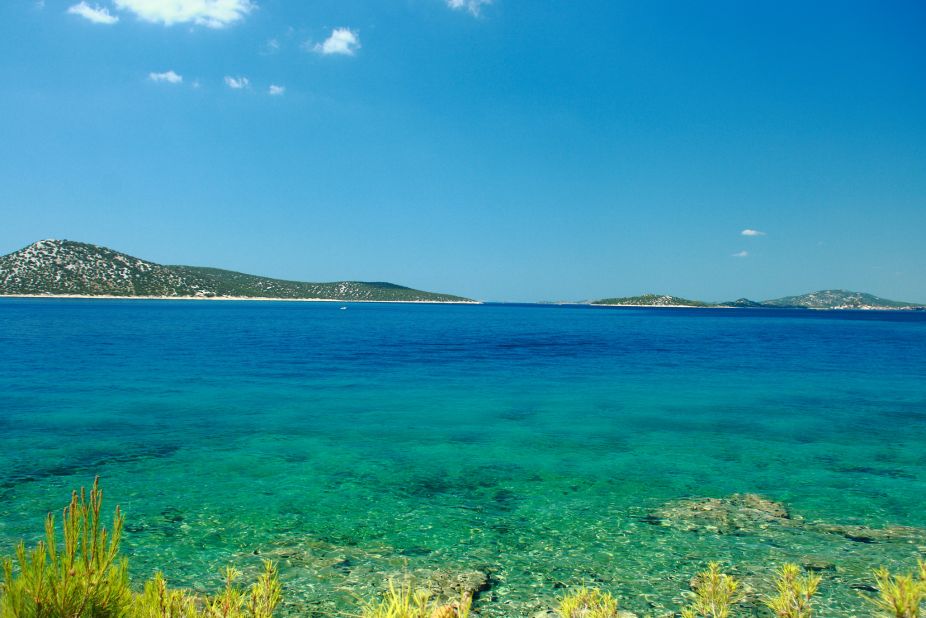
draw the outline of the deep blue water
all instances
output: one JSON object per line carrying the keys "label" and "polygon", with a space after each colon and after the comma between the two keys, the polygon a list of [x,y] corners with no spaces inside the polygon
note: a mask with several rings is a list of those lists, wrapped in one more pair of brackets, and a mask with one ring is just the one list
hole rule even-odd
{"label": "deep blue water", "polygon": [[101,475],[110,505],[120,503],[128,518],[125,544],[138,579],[161,567],[174,584],[204,586],[225,562],[256,563],[257,554],[281,560],[290,612],[321,613],[349,608],[355,594],[372,594],[390,575],[477,569],[491,574],[492,587],[479,598],[483,615],[530,615],[569,584],[592,583],[613,591],[628,609],[647,612],[676,607],[690,577],[709,559],[719,559],[744,578],[760,578],[784,559],[827,564],[822,594],[834,615],[849,615],[872,564],[909,567],[926,549],[916,530],[905,541],[864,543],[808,530],[714,534],[655,524],[646,515],[675,500],[757,492],[812,522],[926,528],[926,313],[765,310],[642,309],[517,305],[409,305],[310,303],[0,299],[0,547],[38,537],[44,512],[64,506],[71,489]]}

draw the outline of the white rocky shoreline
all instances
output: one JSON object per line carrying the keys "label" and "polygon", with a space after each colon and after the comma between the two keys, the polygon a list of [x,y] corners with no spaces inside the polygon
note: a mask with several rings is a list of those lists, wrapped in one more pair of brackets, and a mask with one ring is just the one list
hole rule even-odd
{"label": "white rocky shoreline", "polygon": [[237,296],[166,296],[138,295],[105,295],[75,294],[0,294],[0,298],[56,299],[107,300],[165,300],[188,301],[251,301],[274,302],[319,302],[344,303],[440,304],[456,304],[479,305],[484,303],[477,301],[405,300],[379,300],[312,298],[288,298]]}

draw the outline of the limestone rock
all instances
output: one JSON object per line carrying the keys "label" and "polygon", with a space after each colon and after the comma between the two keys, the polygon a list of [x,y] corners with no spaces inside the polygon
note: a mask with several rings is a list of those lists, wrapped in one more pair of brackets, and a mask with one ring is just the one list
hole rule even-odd
{"label": "limestone rock", "polygon": [[647,522],[689,531],[723,534],[733,534],[743,531],[747,532],[772,526],[793,526],[799,520],[793,520],[790,513],[783,504],[769,500],[756,494],[734,494],[725,498],[704,498],[686,499],[670,502],[649,515]]}

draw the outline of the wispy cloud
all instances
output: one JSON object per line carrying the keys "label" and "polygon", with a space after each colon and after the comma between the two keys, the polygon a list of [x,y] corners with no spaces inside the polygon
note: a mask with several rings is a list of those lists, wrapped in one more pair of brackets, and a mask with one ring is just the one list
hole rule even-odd
{"label": "wispy cloud", "polygon": [[131,12],[144,21],[169,25],[181,23],[191,23],[212,28],[222,28],[241,20],[257,6],[250,0],[112,0],[117,8]]}
{"label": "wispy cloud", "polygon": [[743,258],[748,257],[749,255],[748,251],[744,250],[743,250],[736,253],[732,254],[732,257]]}
{"label": "wispy cloud", "polygon": [[271,84],[269,87],[268,94],[272,96],[281,96],[285,94],[286,88],[282,86]]}
{"label": "wispy cloud", "polygon": [[465,10],[475,16],[479,15],[483,6],[491,4],[493,0],[446,0],[447,6],[455,10]]}
{"label": "wispy cloud", "polygon": [[761,236],[765,236],[767,234],[764,232],[748,228],[741,231],[741,235],[751,237]]}
{"label": "wispy cloud", "polygon": [[232,89],[244,89],[249,87],[250,83],[248,77],[237,77],[225,76],[224,81],[227,86]]}
{"label": "wispy cloud", "polygon": [[268,55],[274,54],[280,51],[281,45],[279,39],[275,38],[270,38],[272,39],[267,40],[261,49],[261,53]]}
{"label": "wispy cloud", "polygon": [[361,46],[359,36],[356,32],[348,28],[336,28],[324,42],[315,44],[312,50],[323,55],[331,55],[333,54],[353,56]]}
{"label": "wispy cloud", "polygon": [[99,6],[91,6],[86,1],[83,1],[68,8],[67,13],[78,15],[94,23],[99,24],[111,25],[117,23],[120,19],[116,16],[111,14],[107,8]]}
{"label": "wispy cloud", "polygon": [[156,82],[164,82],[172,84],[177,84],[182,83],[183,77],[172,70],[169,70],[165,72],[153,72],[149,73],[149,80]]}

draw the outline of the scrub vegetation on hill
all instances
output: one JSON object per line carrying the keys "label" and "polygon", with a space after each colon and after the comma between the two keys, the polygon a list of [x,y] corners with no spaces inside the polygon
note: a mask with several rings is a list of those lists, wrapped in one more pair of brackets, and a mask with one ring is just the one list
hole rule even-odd
{"label": "scrub vegetation on hill", "polygon": [[[222,571],[223,587],[210,596],[169,587],[164,576],[159,572],[137,589],[130,585],[128,560],[119,551],[124,518],[117,505],[109,529],[102,522],[103,493],[96,478],[89,492],[75,490],[58,523],[52,513],[45,518],[45,538],[29,550],[22,541],[15,549],[15,556],[2,559],[2,581],[0,585],[0,618],[270,618],[277,614],[284,594],[276,566],[270,561],[263,562],[263,571],[246,588],[238,584],[242,574],[231,565]],[[360,603],[353,616],[363,618],[467,618],[473,611],[473,597],[466,593],[453,600],[434,598],[431,593],[408,582],[399,585],[391,581],[381,598]],[[895,575],[883,567],[873,571],[874,595],[861,595],[870,615],[886,618],[920,618],[926,594],[926,561],[920,559],[915,573]],[[745,598],[739,582],[714,561],[692,579],[687,604],[676,614],[686,618],[726,618],[737,615],[737,607]],[[779,618],[811,618],[815,615],[814,598],[822,579],[819,575],[803,572],[796,564],[783,565],[762,600],[770,615]],[[549,615],[564,618],[629,618],[634,614],[619,611],[617,599],[608,592],[584,587],[567,592]]]}
{"label": "scrub vegetation on hill", "polygon": [[677,306],[706,307],[711,305],[705,302],[668,295],[646,294],[640,296],[609,298],[593,301],[594,305],[637,306]]}
{"label": "scrub vegetation on hill", "polygon": [[461,297],[421,291],[390,283],[346,281],[327,283],[313,283],[274,279],[214,268],[161,265],[96,245],[64,240],[42,240],[18,251],[0,257],[0,295],[74,295],[130,297],[139,296],[158,296],[182,298],[216,298],[229,297],[290,299],[313,299],[355,301],[463,302],[468,300]]}
{"label": "scrub vegetation on hill", "polygon": [[869,294],[844,290],[822,290],[805,294],[762,301],[755,301],[745,298],[727,302],[713,303],[667,295],[647,294],[637,296],[608,298],[592,301],[592,305],[623,306],[666,306],[689,307],[793,309],[882,309],[922,309],[921,305],[905,302],[889,300]]}

